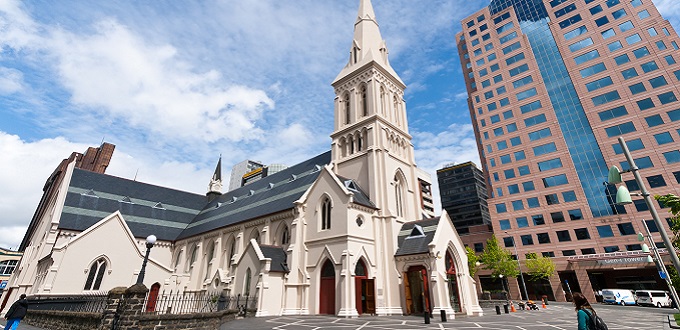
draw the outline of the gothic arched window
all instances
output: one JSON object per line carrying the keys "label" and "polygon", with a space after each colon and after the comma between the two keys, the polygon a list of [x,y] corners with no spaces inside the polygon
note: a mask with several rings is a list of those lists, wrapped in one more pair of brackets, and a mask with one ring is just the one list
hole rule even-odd
{"label": "gothic arched window", "polygon": [[351,117],[350,106],[350,98],[349,94],[346,94],[344,100],[345,123],[345,124],[349,124],[350,122]]}
{"label": "gothic arched window", "polygon": [[402,180],[399,175],[395,175],[394,181],[395,195],[396,208],[397,216],[402,216],[404,215],[403,198],[403,191],[404,185]]}
{"label": "gothic arched window", "polygon": [[348,139],[349,152],[350,156],[352,153],[353,155],[355,151],[354,140],[353,136],[350,135]]}
{"label": "gothic arched window", "polygon": [[250,296],[251,277],[251,269],[249,268],[247,268],[245,277],[244,282],[244,295],[246,296]]}
{"label": "gothic arched window", "polygon": [[384,116],[386,113],[385,109],[386,107],[386,93],[384,87],[381,86],[380,89],[380,106],[381,112]]}
{"label": "gothic arched window", "polygon": [[231,266],[233,257],[234,257],[235,251],[235,247],[236,243],[235,239],[233,239],[230,244],[229,252],[228,254],[227,265],[228,267]]}
{"label": "gothic arched window", "polygon": [[177,272],[179,265],[180,264],[183,252],[183,250],[181,250],[177,253],[174,265],[174,272]]}
{"label": "gothic arched window", "polygon": [[290,241],[290,234],[289,230],[287,226],[285,226],[282,232],[281,237],[281,245],[284,245],[289,243]]}
{"label": "gothic arched window", "polygon": [[190,257],[186,266],[186,271],[190,271],[194,264],[196,260],[197,254],[198,245],[193,245],[192,248],[191,252]]}
{"label": "gothic arched window", "polygon": [[368,116],[367,94],[366,88],[365,84],[361,89],[362,107],[362,112],[363,116]]}
{"label": "gothic arched window", "polygon": [[363,133],[361,132],[360,131],[357,135],[357,151],[362,151],[363,147]]}
{"label": "gothic arched window", "polygon": [[393,98],[393,103],[394,119],[397,124],[399,124],[399,115],[400,113],[399,108],[399,104],[396,94]]}
{"label": "gothic arched window", "polygon": [[206,280],[210,275],[211,277],[212,265],[212,260],[214,257],[214,253],[215,247],[214,240],[213,242],[212,240],[208,246],[208,251],[207,249],[205,264],[206,262],[206,271],[205,276]]}
{"label": "gothic arched window", "polygon": [[330,199],[327,197],[323,200],[321,208],[321,228],[322,230],[326,230],[331,228],[331,213],[332,207]]}
{"label": "gothic arched window", "polygon": [[95,262],[91,265],[85,285],[83,290],[99,290],[106,270],[106,261],[104,258],[100,258]]}

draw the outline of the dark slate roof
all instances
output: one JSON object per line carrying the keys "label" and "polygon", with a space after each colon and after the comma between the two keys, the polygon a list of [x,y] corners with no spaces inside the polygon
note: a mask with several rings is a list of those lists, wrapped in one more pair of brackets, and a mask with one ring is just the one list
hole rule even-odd
{"label": "dark slate roof", "polygon": [[282,247],[276,246],[260,245],[260,248],[264,256],[271,259],[271,265],[270,272],[290,272],[287,264],[287,256],[285,251]]}
{"label": "dark slate roof", "polygon": [[322,167],[330,163],[331,159],[331,152],[329,151],[298,164],[222,195],[206,205],[177,238],[182,239],[255,218],[283,211],[294,207],[293,203],[301,197],[314,182],[321,172]]}
{"label": "dark slate roof", "polygon": [[82,231],[90,227],[115,211],[121,211],[130,229],[135,237],[145,237],[152,234],[163,240],[174,240],[200,211],[207,201],[206,196],[185,192],[89,171],[75,168],[71,179],[58,228],[70,230]]}
{"label": "dark slate roof", "polygon": [[[248,185],[224,194],[210,201],[206,196],[181,191],[79,169],[74,169],[60,221],[59,228],[70,230],[83,231],[115,211],[120,211],[135,237],[145,237],[152,234],[163,240],[172,241],[202,234],[206,232],[252,219],[290,209],[294,206],[294,202],[300,198],[316,180],[323,167],[331,162],[331,151],[319,155]],[[371,207],[375,207],[361,190],[355,193],[355,202]]]}
{"label": "dark slate roof", "polygon": [[[400,230],[398,238],[398,245],[399,247],[394,256],[401,256],[427,253],[429,250],[428,245],[431,243],[440,219],[440,217],[435,217],[427,219],[405,223]],[[423,229],[423,235],[417,235],[411,236],[414,232],[414,227],[417,225]]]}
{"label": "dark slate roof", "polygon": [[373,202],[372,202],[368,196],[354,180],[338,176],[340,180],[345,186],[347,189],[354,193],[354,202],[361,205],[376,209],[377,208]]}

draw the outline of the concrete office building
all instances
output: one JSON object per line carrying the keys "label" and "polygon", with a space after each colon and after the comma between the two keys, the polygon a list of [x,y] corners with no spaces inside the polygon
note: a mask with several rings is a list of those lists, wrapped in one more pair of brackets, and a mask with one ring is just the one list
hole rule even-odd
{"label": "concrete office building", "polygon": [[229,184],[228,191],[231,191],[238,188],[242,187],[243,183],[243,177],[258,170],[264,168],[265,165],[259,162],[250,160],[245,160],[236,164],[232,167]]}
{"label": "concrete office building", "polygon": [[[616,138],[622,135],[627,141],[645,184],[652,194],[680,193],[680,105],[678,101],[680,72],[679,38],[670,23],[662,18],[651,0],[492,0],[489,6],[462,20],[462,31],[456,39],[469,97],[468,102],[490,195],[489,208],[496,237],[514,254],[515,241],[519,259],[524,261],[526,253],[535,252],[554,258],[559,273],[540,285],[527,285],[530,296],[545,294],[558,300],[566,298],[563,290],[581,291],[594,301],[594,292],[604,287],[643,288],[666,288],[653,264],[642,262],[645,258],[635,234],[644,231],[643,220],[647,220],[657,245],[663,245],[643,198],[635,197],[632,205],[618,207],[613,201],[616,187],[606,184],[608,168],[613,165],[627,169],[628,165]],[[631,174],[623,174],[630,192],[640,191]],[[656,204],[661,217],[670,218],[669,210]],[[518,296],[517,283],[511,278],[511,294]]]}
{"label": "concrete office building", "polygon": [[465,234],[469,232],[469,227],[479,225],[490,225],[491,221],[488,208],[487,200],[488,196],[484,177],[482,172],[472,161],[460,164],[452,165],[448,165],[437,171],[437,175],[440,193],[442,208],[446,210],[450,217],[459,234]]}

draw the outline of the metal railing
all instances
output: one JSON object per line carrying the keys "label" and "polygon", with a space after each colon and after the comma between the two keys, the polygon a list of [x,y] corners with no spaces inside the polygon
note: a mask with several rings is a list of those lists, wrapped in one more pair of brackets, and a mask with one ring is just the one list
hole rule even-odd
{"label": "metal railing", "polygon": [[243,296],[239,295],[235,296],[231,296],[221,295],[217,293],[203,292],[175,292],[171,291],[154,294],[153,292],[148,293],[145,302],[143,309],[143,313],[172,314],[186,314],[212,312],[230,309],[238,309],[242,315],[246,309],[252,309],[257,307],[257,301],[255,297]]}
{"label": "metal railing", "polygon": [[81,312],[101,313],[105,310],[107,303],[107,292],[99,292],[94,294],[88,295],[51,296],[37,296],[29,297],[28,301],[29,305],[29,310],[43,310]]}

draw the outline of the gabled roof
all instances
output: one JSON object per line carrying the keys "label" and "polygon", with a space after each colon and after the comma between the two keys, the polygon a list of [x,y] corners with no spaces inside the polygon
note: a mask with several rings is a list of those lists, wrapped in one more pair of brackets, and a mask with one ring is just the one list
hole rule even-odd
{"label": "gabled roof", "polygon": [[260,249],[265,258],[271,258],[271,265],[270,272],[290,272],[287,264],[287,256],[285,251],[283,247],[277,246],[259,245]]}
{"label": "gabled roof", "polygon": [[182,239],[241,222],[290,209],[294,206],[294,202],[300,198],[317,178],[322,167],[331,162],[331,152],[329,151],[240,188],[231,191],[217,198],[206,205],[176,239]]}
{"label": "gabled roof", "polygon": [[429,251],[429,245],[432,241],[439,223],[440,217],[435,217],[427,219],[405,223],[400,230],[398,238],[398,245],[399,247],[394,256],[401,256],[428,253]]}
{"label": "gabled roof", "polygon": [[[79,169],[74,169],[58,228],[77,231],[83,231],[114,212],[119,211],[135,237],[144,237],[153,234],[159,239],[172,241],[198,235],[213,230],[293,208],[295,203],[307,190],[317,178],[322,168],[331,162],[331,152],[329,151],[315,157],[210,200],[204,195],[200,195]],[[363,192],[355,192],[355,201],[366,206],[373,206]]]}
{"label": "gabled roof", "polygon": [[152,234],[161,240],[174,240],[199,212],[204,206],[206,202],[206,196],[144,183],[76,168],[73,172],[59,223],[59,228],[68,230],[83,231],[116,211],[120,211],[135,237],[145,237]]}
{"label": "gabled roof", "polygon": [[377,208],[367,195],[356,182],[352,179],[345,178],[338,175],[338,177],[348,190],[354,194],[353,199],[355,203],[375,209]]}

